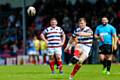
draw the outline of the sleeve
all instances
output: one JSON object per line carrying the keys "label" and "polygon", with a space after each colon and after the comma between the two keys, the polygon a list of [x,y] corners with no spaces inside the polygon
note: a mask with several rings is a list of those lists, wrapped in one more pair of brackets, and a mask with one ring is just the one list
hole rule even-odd
{"label": "sleeve", "polygon": [[90,28],[85,31],[85,32],[93,34],[93,32],[91,28]]}
{"label": "sleeve", "polygon": [[41,33],[45,35],[46,35],[48,31],[48,29],[46,29]]}
{"label": "sleeve", "polygon": [[62,28],[60,28],[60,32],[63,36],[65,34]]}
{"label": "sleeve", "polygon": [[72,35],[72,36],[74,39],[77,35],[77,30],[75,30]]}

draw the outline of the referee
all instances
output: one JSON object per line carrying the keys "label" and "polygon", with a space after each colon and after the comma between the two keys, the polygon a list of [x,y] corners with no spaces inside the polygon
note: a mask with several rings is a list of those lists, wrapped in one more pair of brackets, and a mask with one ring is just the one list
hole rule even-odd
{"label": "referee", "polygon": [[98,26],[97,27],[95,31],[94,37],[99,41],[99,48],[100,60],[103,65],[103,68],[102,73],[105,74],[109,75],[110,73],[111,63],[113,54],[112,51],[117,49],[117,44],[116,46],[117,42],[116,29],[111,25],[108,23],[108,18],[106,17],[102,17],[102,24]]}

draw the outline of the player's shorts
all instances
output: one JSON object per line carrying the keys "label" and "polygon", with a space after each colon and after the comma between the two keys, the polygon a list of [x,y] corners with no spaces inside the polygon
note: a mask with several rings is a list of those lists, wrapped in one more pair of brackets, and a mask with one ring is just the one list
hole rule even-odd
{"label": "player's shorts", "polygon": [[91,50],[91,47],[89,46],[87,46],[83,44],[79,44],[81,51],[82,49],[82,54],[86,55],[86,57],[88,57]]}
{"label": "player's shorts", "polygon": [[41,55],[47,54],[47,50],[41,50]]}
{"label": "player's shorts", "polygon": [[48,48],[48,55],[54,55],[55,54],[62,55],[62,48],[60,47],[56,47],[58,48]]}
{"label": "player's shorts", "polygon": [[28,50],[27,53],[29,55],[38,55],[40,53],[35,50]]}
{"label": "player's shorts", "polygon": [[[84,58],[85,59],[89,57],[89,54],[91,50],[91,47],[83,44],[78,44],[79,48],[80,48],[82,52],[81,56],[82,55],[81,59],[83,59],[83,61],[80,62],[80,63],[84,61]],[[75,55],[71,58],[71,62],[74,64],[78,62],[80,58],[76,56]],[[83,55],[84,55],[85,56],[83,56]]]}
{"label": "player's shorts", "polygon": [[99,53],[102,54],[112,54],[112,45],[109,44],[105,44],[99,47]]}

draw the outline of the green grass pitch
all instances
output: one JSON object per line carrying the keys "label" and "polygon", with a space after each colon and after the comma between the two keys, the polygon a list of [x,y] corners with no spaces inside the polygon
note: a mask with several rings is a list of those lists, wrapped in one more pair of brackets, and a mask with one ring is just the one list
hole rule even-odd
{"label": "green grass pitch", "polygon": [[[64,74],[59,74],[59,72],[56,68],[55,70],[56,72],[55,74],[51,74],[51,72],[48,65],[24,65],[22,66],[0,66],[0,80],[68,80],[69,75],[73,68],[73,66],[71,66],[63,65]],[[105,75],[101,74],[102,65],[83,65],[82,67],[76,75],[75,74],[74,80],[120,80],[120,64],[113,64],[111,70],[111,74],[109,75]]]}

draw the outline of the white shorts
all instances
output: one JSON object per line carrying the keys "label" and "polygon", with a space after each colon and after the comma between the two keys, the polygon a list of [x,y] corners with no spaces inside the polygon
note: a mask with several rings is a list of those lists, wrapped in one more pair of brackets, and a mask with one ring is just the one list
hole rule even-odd
{"label": "white shorts", "polygon": [[89,47],[83,44],[79,44],[80,48],[81,50],[82,48],[82,52],[85,56],[86,54],[86,57],[89,57],[89,52],[90,54],[91,47]]}
{"label": "white shorts", "polygon": [[47,50],[41,50],[41,55],[47,54]]}
{"label": "white shorts", "polygon": [[62,48],[60,47],[56,48],[48,48],[48,55],[52,55],[57,54],[62,55]]}
{"label": "white shorts", "polygon": [[35,50],[30,50],[26,53],[29,55],[38,55],[40,53]]}

